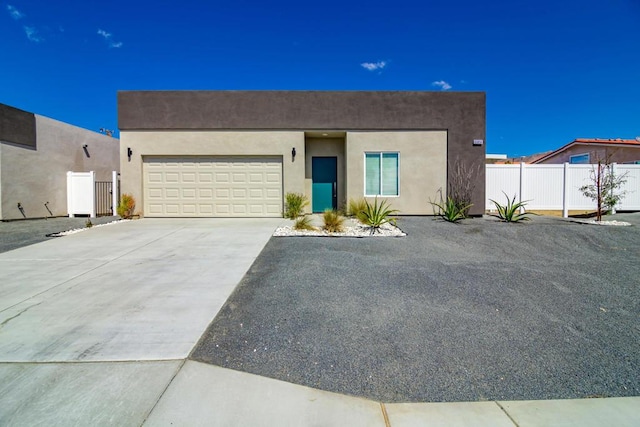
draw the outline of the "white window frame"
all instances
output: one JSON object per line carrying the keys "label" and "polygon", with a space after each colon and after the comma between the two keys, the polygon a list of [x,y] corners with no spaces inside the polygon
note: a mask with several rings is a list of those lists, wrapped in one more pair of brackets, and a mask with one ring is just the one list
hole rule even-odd
{"label": "white window frame", "polygon": [[[363,155],[364,168],[363,173],[363,177],[364,193],[365,197],[380,197],[391,198],[400,197],[400,172],[401,166],[400,151],[365,151]],[[367,155],[371,155],[374,154],[378,154],[380,157],[380,166],[379,177],[380,181],[379,185],[380,191],[381,194],[383,189],[382,180],[382,158],[383,154],[395,154],[397,157],[397,194],[395,195],[371,194],[367,194],[367,182],[366,184],[367,176],[366,161]]]}
{"label": "white window frame", "polygon": [[[588,153],[585,153],[573,155],[570,156],[569,161],[570,164],[589,164],[590,162],[590,153],[586,152]],[[582,162],[578,163],[576,163],[572,162],[572,159],[576,157],[584,157],[582,156],[587,156],[587,162],[583,163]]]}

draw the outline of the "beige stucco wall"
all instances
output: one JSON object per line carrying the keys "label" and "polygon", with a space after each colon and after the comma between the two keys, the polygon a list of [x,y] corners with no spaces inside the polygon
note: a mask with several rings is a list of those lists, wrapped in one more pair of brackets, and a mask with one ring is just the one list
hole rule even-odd
{"label": "beige stucco wall", "polygon": [[364,194],[364,158],[365,152],[385,151],[392,152],[399,152],[399,197],[384,197],[391,203],[391,207],[399,210],[401,214],[412,215],[434,214],[428,199],[435,199],[436,193],[439,189],[446,191],[447,167],[447,131],[396,131],[392,132],[347,132],[345,145],[346,149],[346,200],[362,198]]}
{"label": "beige stucco wall", "polygon": [[[7,220],[25,218],[16,206],[19,202],[23,207],[26,218],[40,218],[50,216],[67,216],[67,179],[66,175],[67,171],[81,172],[96,171],[96,180],[111,181],[113,171],[119,169],[119,140],[108,136],[35,114],[36,126],[36,149],[4,142],[0,143],[0,175],[2,208],[0,212],[0,219]],[[91,157],[87,157],[82,147],[85,143]],[[52,214],[44,207],[47,201]]]}
{"label": "beige stucco wall", "polygon": [[305,174],[306,181],[305,190],[310,203],[306,210],[307,212],[311,212],[312,191],[312,157],[337,157],[337,197],[338,209],[342,209],[346,202],[346,186],[345,163],[345,142],[344,138],[306,138]]}
{"label": "beige stucco wall", "polygon": [[[136,201],[136,212],[140,213],[144,211],[143,200],[143,183],[142,168],[144,156],[230,155],[256,155],[283,156],[283,194],[290,192],[304,193],[305,143],[304,132],[296,131],[176,131],[122,131],[120,135],[121,146],[120,150],[121,192],[132,194]],[[131,159],[127,158],[127,150],[130,146],[133,152]],[[296,148],[296,158],[292,159],[292,147]]]}

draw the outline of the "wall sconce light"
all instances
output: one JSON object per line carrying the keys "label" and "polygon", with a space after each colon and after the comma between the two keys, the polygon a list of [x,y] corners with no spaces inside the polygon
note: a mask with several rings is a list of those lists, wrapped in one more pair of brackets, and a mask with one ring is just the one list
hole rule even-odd
{"label": "wall sconce light", "polygon": [[131,157],[133,153],[132,149],[129,147],[128,146],[127,151],[128,160],[131,161]]}
{"label": "wall sconce light", "polygon": [[89,157],[90,159],[90,153],[88,151],[88,144],[84,144],[82,147],[84,152],[88,159]]}
{"label": "wall sconce light", "polygon": [[296,153],[296,149],[297,148],[293,147],[291,152],[292,156],[292,161],[295,160]]}

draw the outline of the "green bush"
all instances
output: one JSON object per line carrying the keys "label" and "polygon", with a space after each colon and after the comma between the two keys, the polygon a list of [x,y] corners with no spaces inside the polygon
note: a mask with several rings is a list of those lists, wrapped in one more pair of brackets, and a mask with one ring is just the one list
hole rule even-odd
{"label": "green bush", "polygon": [[433,207],[434,211],[434,215],[436,215],[448,222],[456,223],[465,218],[468,211],[472,204],[468,203],[461,203],[460,200],[456,200],[450,196],[443,200],[442,192],[439,190],[440,202],[430,201],[430,203]]}
{"label": "green bush", "polygon": [[312,225],[312,220],[310,216],[301,216],[295,220],[293,227],[296,230],[308,230],[312,231],[317,229]]}
{"label": "green bush", "polygon": [[298,193],[287,193],[285,196],[285,210],[284,217],[290,219],[295,219],[300,216],[304,213],[304,208],[309,204],[309,200],[304,194]]}
{"label": "green bush", "polygon": [[398,211],[390,208],[390,205],[386,200],[382,200],[379,204],[377,197],[376,197],[373,205],[365,200],[365,208],[363,212],[364,221],[362,222],[372,228],[372,233],[378,232],[381,225],[388,223],[395,225],[397,219],[393,216],[398,213]]}
{"label": "green bush", "polygon": [[525,213],[527,212],[521,214],[517,213],[520,208],[524,208],[527,202],[528,201],[515,202],[515,196],[510,200],[508,195],[503,192],[507,200],[507,204],[502,205],[495,201],[491,199],[490,200],[495,206],[498,213],[498,217],[502,220],[506,222],[516,222],[530,220],[530,218],[526,215],[534,215],[534,213]]}
{"label": "green bush", "polygon": [[344,224],[345,218],[340,215],[336,210],[328,209],[323,212],[324,229],[329,232],[342,232],[344,229]]}
{"label": "green bush", "polygon": [[366,200],[363,198],[358,199],[350,199],[348,205],[348,215],[354,217],[362,223],[365,223],[366,218],[363,212],[366,210],[367,204]]}
{"label": "green bush", "polygon": [[127,219],[132,217],[134,212],[135,206],[135,200],[133,196],[129,194],[125,193],[121,195],[120,202],[117,207],[117,214],[122,218]]}

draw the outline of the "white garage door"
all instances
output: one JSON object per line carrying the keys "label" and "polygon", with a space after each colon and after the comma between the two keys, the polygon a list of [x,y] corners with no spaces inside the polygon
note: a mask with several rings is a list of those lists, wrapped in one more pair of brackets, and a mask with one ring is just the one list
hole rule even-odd
{"label": "white garage door", "polygon": [[145,156],[143,165],[144,185],[144,215],[150,217],[278,217],[282,215],[282,157],[230,157],[226,156],[170,157],[155,157]]}

